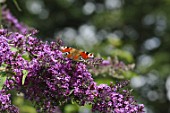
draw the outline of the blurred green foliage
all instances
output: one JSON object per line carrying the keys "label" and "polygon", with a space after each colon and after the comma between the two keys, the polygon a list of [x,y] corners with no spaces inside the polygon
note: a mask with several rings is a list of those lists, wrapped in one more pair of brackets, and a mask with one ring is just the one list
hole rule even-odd
{"label": "blurred green foliage", "polygon": [[[14,97],[13,102],[18,108],[19,106],[20,113],[37,113],[35,108],[34,108],[32,103],[29,101],[24,99],[23,96],[14,96],[13,99]],[[20,95],[22,95],[21,93]]]}
{"label": "blurred green foliage", "polygon": [[[44,40],[56,40],[56,36],[61,35],[60,37],[65,41],[66,45],[82,48],[94,53],[97,57],[98,52],[103,58],[109,57],[114,58],[116,56],[121,60],[128,64],[129,63],[136,62],[136,71],[140,76],[137,77],[133,72],[125,72],[124,76],[129,79],[132,78],[132,86],[134,89],[135,96],[140,102],[145,104],[148,113],[166,113],[170,112],[169,104],[170,105],[168,94],[170,98],[170,90],[167,86],[170,73],[169,69],[170,67],[170,54],[169,50],[170,46],[170,17],[169,13],[170,7],[170,0],[18,0],[18,3],[22,10],[20,13],[14,4],[9,0],[7,0],[7,5],[18,19],[28,25],[37,28],[39,31],[38,37]],[[110,81],[115,81],[115,79],[109,77],[105,77],[105,81],[102,76],[94,79],[99,83],[110,83]],[[66,113],[70,111],[79,110],[75,107],[71,105],[67,105],[64,111]],[[20,108],[24,109],[24,105]],[[33,113],[33,111],[29,112]]]}

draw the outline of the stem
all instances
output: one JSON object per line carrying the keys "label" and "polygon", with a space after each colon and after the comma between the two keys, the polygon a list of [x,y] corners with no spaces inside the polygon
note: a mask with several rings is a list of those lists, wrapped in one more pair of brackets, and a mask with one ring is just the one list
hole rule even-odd
{"label": "stem", "polygon": [[22,11],[18,4],[16,0],[13,0],[13,1],[15,5],[19,11]]}

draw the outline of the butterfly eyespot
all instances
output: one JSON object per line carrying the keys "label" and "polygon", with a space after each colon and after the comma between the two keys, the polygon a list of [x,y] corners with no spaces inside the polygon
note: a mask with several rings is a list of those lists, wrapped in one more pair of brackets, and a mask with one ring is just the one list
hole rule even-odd
{"label": "butterfly eyespot", "polygon": [[67,55],[71,53],[69,52],[64,53]]}
{"label": "butterfly eyespot", "polygon": [[89,54],[88,55],[89,58],[93,58],[95,56],[91,53]]}
{"label": "butterfly eyespot", "polygon": [[60,49],[63,50],[67,47],[64,46],[61,46]]}
{"label": "butterfly eyespot", "polygon": [[66,52],[62,54],[66,56],[69,55],[70,53],[71,52]]}

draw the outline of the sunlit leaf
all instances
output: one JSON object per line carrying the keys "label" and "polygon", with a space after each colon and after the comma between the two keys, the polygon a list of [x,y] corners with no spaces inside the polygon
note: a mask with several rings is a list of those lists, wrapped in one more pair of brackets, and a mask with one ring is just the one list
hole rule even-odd
{"label": "sunlit leaf", "polygon": [[23,70],[23,74],[22,81],[22,85],[24,85],[26,77],[28,73],[28,71],[27,70]]}

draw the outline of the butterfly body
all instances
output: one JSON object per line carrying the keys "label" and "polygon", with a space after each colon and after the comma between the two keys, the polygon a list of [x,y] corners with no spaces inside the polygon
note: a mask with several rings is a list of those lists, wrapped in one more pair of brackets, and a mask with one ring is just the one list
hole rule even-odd
{"label": "butterfly body", "polygon": [[78,50],[74,48],[68,47],[63,47],[63,46],[60,48],[64,55],[68,58],[72,59],[76,61],[82,61],[83,60],[84,61],[92,58],[95,56],[91,53],[80,50]]}

